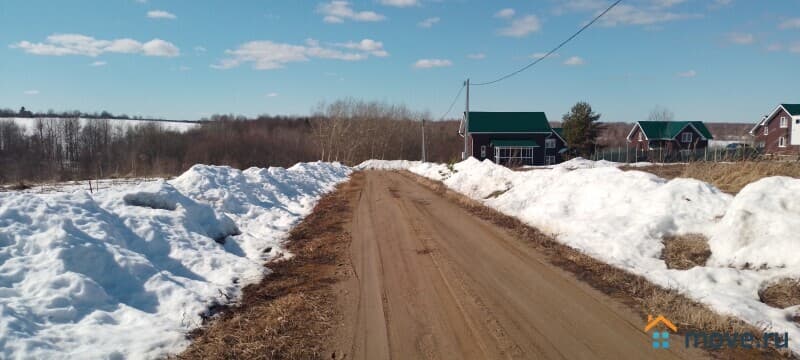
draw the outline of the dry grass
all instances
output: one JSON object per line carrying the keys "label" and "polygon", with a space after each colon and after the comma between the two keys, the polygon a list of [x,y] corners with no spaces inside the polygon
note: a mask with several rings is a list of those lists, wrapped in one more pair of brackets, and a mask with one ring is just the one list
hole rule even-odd
{"label": "dry grass", "polygon": [[[674,290],[662,288],[653,284],[642,277],[611,266],[558,242],[553,238],[523,223],[518,219],[503,214],[463,195],[453,192],[440,182],[421,177],[408,172],[402,173],[457,203],[473,214],[506,229],[514,236],[544,254],[550,263],[571,273],[577,278],[637,311],[645,319],[648,314],[660,314],[666,316],[678,326],[680,333],[696,330],[698,331],[740,333],[747,331],[759,334],[763,331],[736,318],[715,313],[707,307],[680,294]],[[783,354],[772,348],[749,350],[724,348],[713,352],[709,351],[711,357],[723,359],[748,359],[781,358],[791,354]]]}
{"label": "dry grass", "polygon": [[711,253],[707,240],[703,235],[697,234],[688,234],[679,236],[668,236],[663,239],[664,247],[661,257],[665,262],[668,268],[673,269],[686,270],[698,266],[704,266]]}
{"label": "dry grass", "polygon": [[350,182],[340,185],[337,190],[321,199],[312,213],[293,229],[287,242],[287,247],[295,256],[290,259],[266,264],[273,272],[259,283],[245,287],[241,302],[236,306],[224,309],[216,319],[190,334],[193,342],[185,352],[175,357],[179,359],[315,359],[330,358],[330,354],[324,354],[324,343],[337,316],[332,285],[346,276],[349,263],[347,251],[351,238],[344,227],[351,214],[350,201],[363,182],[363,174],[355,173]]}
{"label": "dry grass", "polygon": [[759,291],[759,297],[761,301],[768,305],[778,308],[786,308],[791,306],[800,305],[800,280],[787,278],[765,287]]}
{"label": "dry grass", "polygon": [[758,161],[756,162],[716,163],[695,162],[684,165],[654,166],[636,168],[622,167],[623,170],[638,170],[650,172],[667,179],[677,178],[675,177],[693,178],[710,183],[725,192],[733,194],[738,193],[745,185],[763,178],[773,176],[786,176],[800,178],[800,162],[794,161]]}

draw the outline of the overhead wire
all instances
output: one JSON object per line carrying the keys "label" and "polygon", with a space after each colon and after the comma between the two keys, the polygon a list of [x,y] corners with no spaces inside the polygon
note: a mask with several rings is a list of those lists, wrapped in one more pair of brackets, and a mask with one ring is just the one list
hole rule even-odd
{"label": "overhead wire", "polygon": [[587,29],[619,4],[623,0],[617,0],[602,12],[578,30],[578,31],[541,57],[519,69],[496,79],[491,81],[472,83],[469,85],[476,86],[481,86],[490,85],[502,81],[518,74],[526,70],[547,58],[560,49]]}

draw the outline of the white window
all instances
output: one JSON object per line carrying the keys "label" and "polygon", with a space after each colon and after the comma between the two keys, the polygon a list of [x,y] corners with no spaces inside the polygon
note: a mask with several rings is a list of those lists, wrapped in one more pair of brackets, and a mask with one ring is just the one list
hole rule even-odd
{"label": "white window", "polygon": [[482,145],[480,149],[480,154],[481,158],[486,158],[486,145]]}
{"label": "white window", "polygon": [[555,164],[556,160],[555,161],[555,156],[545,156],[545,165],[551,165]]}
{"label": "white window", "polygon": [[643,140],[643,135],[641,131],[638,134],[638,140],[641,141]]}
{"label": "white window", "polygon": [[692,141],[692,133],[682,133],[681,140],[684,143],[691,143]]}
{"label": "white window", "polygon": [[787,128],[788,126],[788,121],[787,117],[783,116],[780,119],[780,128]]}
{"label": "white window", "polygon": [[545,142],[545,148],[550,149],[552,149],[556,147],[556,139],[546,139]]}
{"label": "white window", "polygon": [[782,136],[778,138],[778,146],[781,147],[786,147],[786,138]]}
{"label": "white window", "polygon": [[769,133],[769,129],[767,125],[765,123],[764,128],[763,134],[765,135],[768,135]]}

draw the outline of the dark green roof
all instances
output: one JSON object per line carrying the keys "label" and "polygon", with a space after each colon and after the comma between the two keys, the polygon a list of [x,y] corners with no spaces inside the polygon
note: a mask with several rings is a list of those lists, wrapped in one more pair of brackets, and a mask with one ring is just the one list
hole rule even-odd
{"label": "dark green roof", "polygon": [[469,112],[469,132],[482,133],[546,133],[551,131],[551,128],[544,112]]}
{"label": "dark green roof", "polygon": [[686,126],[690,124],[696,128],[706,139],[713,139],[713,137],[703,122],[699,121],[639,121],[638,123],[645,135],[650,140],[670,140],[675,138]]}
{"label": "dark green roof", "polygon": [[533,140],[492,140],[490,145],[497,147],[538,147],[539,145]]}
{"label": "dark green roof", "polygon": [[793,116],[800,116],[800,104],[781,104],[781,106]]}
{"label": "dark green roof", "polygon": [[563,128],[552,128],[553,132],[554,132],[563,140],[565,140],[563,130]]}

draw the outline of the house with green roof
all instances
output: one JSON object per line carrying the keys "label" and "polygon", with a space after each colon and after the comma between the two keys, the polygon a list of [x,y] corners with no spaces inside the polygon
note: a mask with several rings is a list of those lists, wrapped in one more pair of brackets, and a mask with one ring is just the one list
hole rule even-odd
{"label": "house with green roof", "polygon": [[796,155],[800,154],[800,104],[780,104],[769,114],[761,118],[750,131],[755,140],[755,145],[763,154],[770,155]]}
{"label": "house with green roof", "polygon": [[665,156],[682,151],[694,151],[704,149],[708,147],[708,141],[714,138],[703,122],[699,121],[640,121],[635,124],[627,137],[627,142],[638,151],[658,150]]}
{"label": "house with green roof", "polygon": [[[510,166],[555,164],[562,161],[562,156],[566,149],[566,143],[558,128],[554,129],[550,125],[544,112],[471,112],[465,114],[459,133],[467,139],[467,153],[479,160],[489,159],[495,163]],[[464,134],[464,122],[468,124],[465,136]]]}

